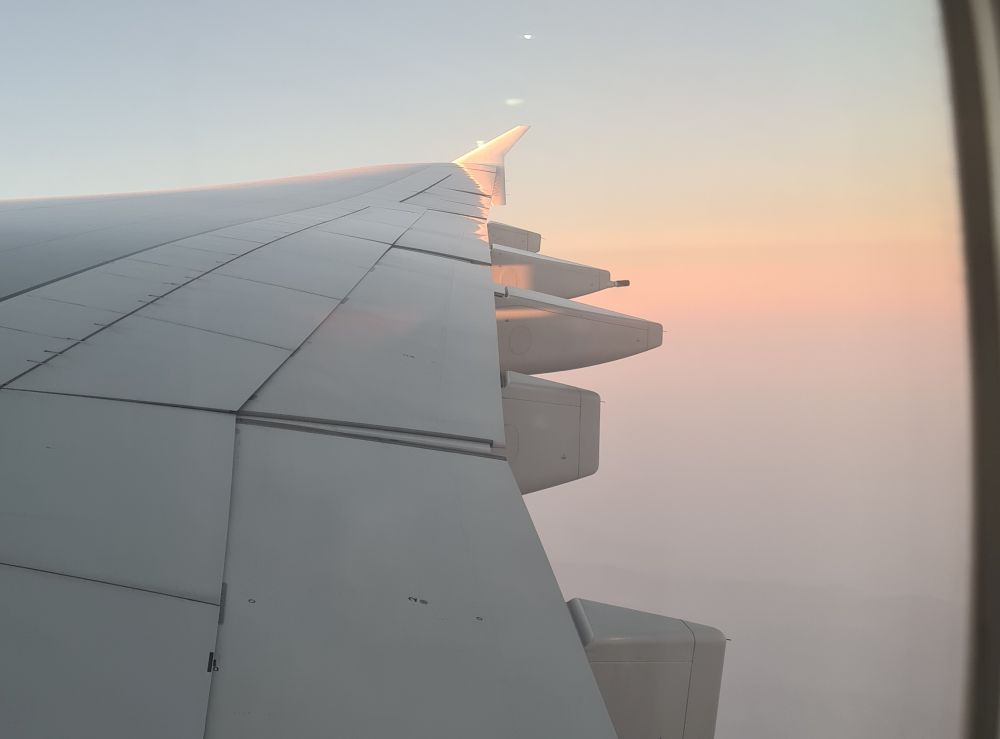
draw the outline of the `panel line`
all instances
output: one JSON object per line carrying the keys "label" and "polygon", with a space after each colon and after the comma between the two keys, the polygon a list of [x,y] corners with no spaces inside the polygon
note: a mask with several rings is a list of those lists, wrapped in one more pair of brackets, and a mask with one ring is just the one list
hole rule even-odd
{"label": "panel line", "polygon": [[246,417],[237,417],[237,424],[257,426],[344,438],[425,449],[505,461],[506,457],[500,454],[428,443],[424,443],[398,438],[353,433],[331,429],[327,429],[273,421],[260,420]]}
{"label": "panel line", "polygon": [[41,573],[115,587],[198,603],[218,608],[220,604],[197,598],[159,591],[153,589],[119,583],[101,579],[51,570],[8,562],[0,561],[0,567],[7,567]]}
{"label": "panel line", "polygon": [[[243,225],[268,218],[300,212],[333,205],[338,203],[366,196],[376,191],[397,183],[410,176],[418,174],[433,166],[433,163],[417,171],[393,181],[382,183],[360,193],[319,205],[308,206],[270,216],[260,217],[216,227],[200,232],[187,235],[155,244],[127,254],[120,255],[110,259],[90,265],[77,271],[68,273],[44,282],[39,283],[32,286],[0,297],[0,302],[13,298],[67,278],[110,263],[115,261],[133,256],[158,247],[174,243],[198,236],[210,234],[228,227]],[[38,242],[25,246],[24,248],[41,245],[57,241],[60,239],[51,239],[44,242]],[[133,225],[130,223],[118,225]]]}

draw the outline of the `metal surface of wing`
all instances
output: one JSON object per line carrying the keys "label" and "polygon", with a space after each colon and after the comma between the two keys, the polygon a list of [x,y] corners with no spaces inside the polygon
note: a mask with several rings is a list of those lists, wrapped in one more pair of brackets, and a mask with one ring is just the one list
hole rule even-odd
{"label": "metal surface of wing", "polygon": [[502,200],[503,160],[395,167],[196,191],[0,203],[0,468],[5,476],[0,518],[0,735],[16,737],[393,737],[614,737],[613,729],[506,458],[494,292],[486,220],[490,203]]}

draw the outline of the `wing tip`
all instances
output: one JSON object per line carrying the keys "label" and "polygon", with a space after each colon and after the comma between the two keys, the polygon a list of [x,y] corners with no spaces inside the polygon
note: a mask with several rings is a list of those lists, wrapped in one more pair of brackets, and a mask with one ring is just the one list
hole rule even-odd
{"label": "wing tip", "polygon": [[502,167],[504,163],[504,157],[531,126],[521,124],[514,127],[494,138],[480,145],[453,161],[457,164],[476,164]]}

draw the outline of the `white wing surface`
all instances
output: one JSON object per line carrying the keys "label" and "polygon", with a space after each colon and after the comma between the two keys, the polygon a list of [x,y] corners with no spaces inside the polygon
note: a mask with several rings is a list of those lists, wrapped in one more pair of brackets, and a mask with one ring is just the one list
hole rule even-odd
{"label": "white wing surface", "polygon": [[0,736],[125,738],[486,737],[562,737],[611,739],[614,734],[583,651],[506,459],[494,288],[486,224],[490,203],[503,201],[503,153],[524,130],[520,127],[454,163],[390,167],[204,190],[1,203],[0,211]]}

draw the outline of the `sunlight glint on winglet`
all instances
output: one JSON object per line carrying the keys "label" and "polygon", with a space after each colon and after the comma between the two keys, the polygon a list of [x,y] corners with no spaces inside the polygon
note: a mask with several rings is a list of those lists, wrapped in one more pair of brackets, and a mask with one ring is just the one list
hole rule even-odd
{"label": "sunlight glint on winglet", "polygon": [[493,191],[492,200],[494,205],[506,205],[504,161],[505,156],[530,127],[526,125],[519,125],[488,141],[456,159],[453,163],[461,165],[482,165],[496,168],[496,178]]}

